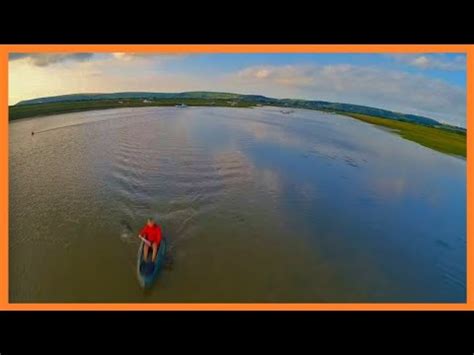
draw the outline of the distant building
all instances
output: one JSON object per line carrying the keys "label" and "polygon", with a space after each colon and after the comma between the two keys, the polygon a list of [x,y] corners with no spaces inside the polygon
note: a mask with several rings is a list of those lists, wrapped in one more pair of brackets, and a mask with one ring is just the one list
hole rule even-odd
{"label": "distant building", "polygon": [[143,103],[151,103],[151,101],[146,99],[145,99],[144,98]]}

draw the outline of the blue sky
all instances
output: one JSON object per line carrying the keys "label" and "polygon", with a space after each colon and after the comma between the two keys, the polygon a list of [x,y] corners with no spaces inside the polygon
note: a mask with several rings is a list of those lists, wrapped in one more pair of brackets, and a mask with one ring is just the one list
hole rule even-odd
{"label": "blue sky", "polygon": [[[171,62],[168,66],[169,70],[184,71],[190,73],[194,72],[198,67],[200,71],[211,74],[216,71],[229,72],[242,69],[248,66],[265,65],[287,65],[310,64],[328,65],[347,64],[366,66],[376,66],[382,69],[391,70],[402,70],[411,73],[422,73],[427,76],[434,78],[440,79],[457,86],[464,87],[466,83],[466,79],[465,70],[440,70],[436,68],[428,67],[424,69],[402,62],[390,55],[366,54],[288,54],[255,54],[251,55],[245,54],[217,55],[213,54],[184,57],[181,61]],[[452,62],[458,57],[464,57],[464,54],[431,54],[431,56],[439,57],[446,62]]]}
{"label": "blue sky", "polygon": [[82,92],[105,92],[138,91],[174,92],[199,90],[259,94],[274,97],[285,97],[342,102],[366,105],[407,113],[419,114],[465,127],[466,117],[466,59],[464,54],[427,53],[415,54],[312,54],[308,53],[286,54],[196,54],[191,55],[123,53],[90,53],[52,54],[10,54],[9,77],[9,103],[13,104],[24,99]]}

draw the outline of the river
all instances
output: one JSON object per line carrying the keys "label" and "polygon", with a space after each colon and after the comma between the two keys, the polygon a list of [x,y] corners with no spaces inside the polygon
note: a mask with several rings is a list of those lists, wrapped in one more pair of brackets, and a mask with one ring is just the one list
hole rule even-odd
{"label": "river", "polygon": [[[202,108],[149,107],[115,109],[74,113],[13,121],[9,126],[9,302],[407,302],[466,302],[466,160],[431,150],[369,124],[346,117],[309,110],[298,110],[286,115],[276,108]],[[139,241],[136,235],[148,216],[154,216],[163,227],[169,247],[164,268],[153,288],[146,292],[139,287],[136,276],[136,259]]]}

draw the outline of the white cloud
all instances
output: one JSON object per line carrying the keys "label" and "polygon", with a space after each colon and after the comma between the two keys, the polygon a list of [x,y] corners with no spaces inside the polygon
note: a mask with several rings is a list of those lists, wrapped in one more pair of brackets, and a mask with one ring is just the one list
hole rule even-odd
{"label": "white cloud", "polygon": [[105,53],[11,53],[9,57],[9,61],[15,61],[22,60],[29,64],[36,66],[43,67],[67,61],[75,62],[94,61],[101,61],[105,57],[109,57],[116,60],[125,61],[130,61],[143,59],[144,60],[153,60],[157,62],[161,60],[170,60],[184,57],[189,54],[175,53],[154,53],[144,52],[140,53],[126,52],[116,52],[111,54]]}
{"label": "white cloud", "polygon": [[[451,85],[443,81],[405,72],[384,70],[374,67],[347,65],[287,65],[285,66],[261,66],[249,67],[229,76],[226,80],[241,88],[247,88],[252,91],[280,97],[290,97],[351,103],[371,106],[407,113],[423,115],[454,124],[465,126],[466,114],[466,98],[465,89]],[[423,63],[424,59],[418,61]]]}
{"label": "white cloud", "polygon": [[156,62],[162,60],[170,60],[182,58],[189,55],[185,53],[160,53],[140,52],[142,53],[134,52],[115,52],[111,54],[114,59],[125,61],[131,61],[139,59],[153,60]]}
{"label": "white cloud", "polygon": [[31,64],[36,66],[43,67],[53,64],[66,61],[76,61],[80,62],[89,60],[93,57],[93,53],[12,53],[9,57],[9,61],[21,60],[26,61]]}
{"label": "white cloud", "polygon": [[412,63],[414,64],[413,65],[424,68],[430,65],[430,60],[425,56],[422,56],[415,58]]}
{"label": "white cloud", "polygon": [[116,53],[112,53],[112,56],[117,59],[122,60],[129,61],[133,59],[135,57],[129,53],[117,52]]}
{"label": "white cloud", "polygon": [[461,54],[458,55],[453,58],[449,58],[442,54],[396,54],[390,56],[397,61],[421,69],[433,69],[449,71],[466,71],[466,56]]}

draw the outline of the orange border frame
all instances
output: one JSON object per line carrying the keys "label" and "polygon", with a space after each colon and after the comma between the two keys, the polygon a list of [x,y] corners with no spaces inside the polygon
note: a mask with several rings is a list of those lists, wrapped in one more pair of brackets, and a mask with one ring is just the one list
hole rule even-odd
{"label": "orange border frame", "polygon": [[[4,148],[0,152],[0,310],[474,310],[474,282],[468,282],[474,274],[474,257],[473,224],[469,218],[474,202],[470,196],[474,176],[469,159],[473,153],[472,129],[474,117],[474,45],[0,45],[0,143]],[[8,282],[8,87],[8,55],[12,52],[154,52],[179,53],[342,53],[437,53],[467,53],[467,124],[468,128],[467,139],[467,159],[466,163],[467,175],[467,274],[466,303],[267,303],[151,303],[145,304],[126,303],[9,303]]]}

